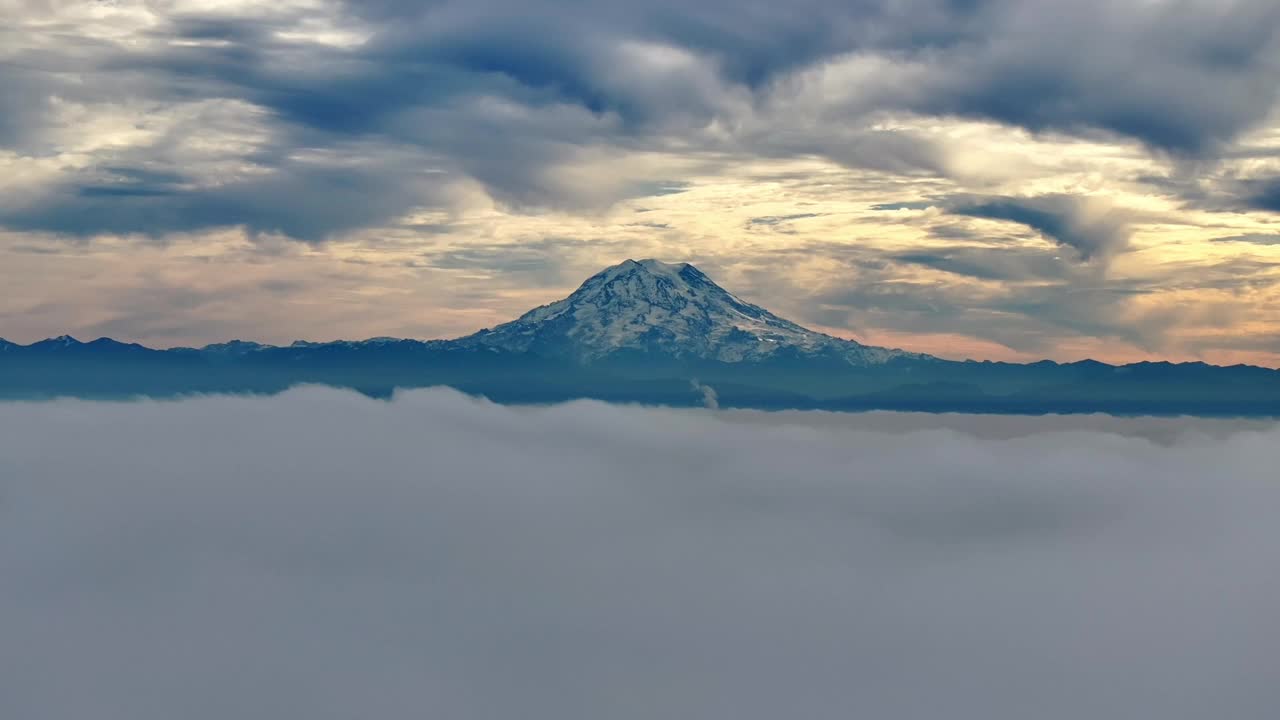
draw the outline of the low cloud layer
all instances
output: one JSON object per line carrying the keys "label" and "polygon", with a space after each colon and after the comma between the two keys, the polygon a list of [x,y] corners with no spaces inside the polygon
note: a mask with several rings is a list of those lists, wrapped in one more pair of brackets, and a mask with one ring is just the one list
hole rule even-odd
{"label": "low cloud layer", "polygon": [[0,716],[32,720],[93,717],[111,720],[258,718],[852,718],[1272,718],[1280,699],[1273,672],[1280,664],[1280,574],[1274,566],[1280,487],[1274,477],[1280,434],[1276,427],[1166,421],[1023,420],[1014,432],[1003,418],[931,417],[673,411],[582,403],[539,409],[497,407],[447,391],[418,391],[384,403],[337,391],[308,389],[273,398],[215,398],[127,404],[0,404]]}

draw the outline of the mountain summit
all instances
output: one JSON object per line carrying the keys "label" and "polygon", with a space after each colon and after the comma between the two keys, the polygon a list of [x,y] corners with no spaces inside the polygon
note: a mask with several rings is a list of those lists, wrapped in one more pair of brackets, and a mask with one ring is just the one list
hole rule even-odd
{"label": "mountain summit", "polygon": [[631,259],[593,275],[568,297],[535,309],[510,322],[455,340],[372,339],[360,341],[300,342],[283,347],[238,341],[197,348],[152,349],[102,338],[84,344],[66,335],[22,346],[0,340],[0,398],[80,397],[118,399],[226,392],[276,393],[299,384],[321,384],[352,388],[374,397],[390,397],[401,388],[446,386],[504,403],[548,403],[582,398],[676,406],[703,405],[712,387],[721,407],[1010,413],[1081,412],[1280,416],[1280,371],[1274,369],[1143,362],[1118,367],[1096,362],[1022,364],[952,360],[870,346],[814,332],[732,295],[692,265]]}
{"label": "mountain summit", "polygon": [[628,260],[593,275],[567,298],[534,309],[515,320],[458,340],[468,346],[494,348],[512,352],[529,352],[548,357],[569,357],[585,363],[622,355],[654,356],[735,363],[780,357],[840,359],[854,365],[879,364],[896,357],[914,356],[901,351],[877,348],[815,332],[744,301],[716,284],[690,263],[671,264],[652,259]]}

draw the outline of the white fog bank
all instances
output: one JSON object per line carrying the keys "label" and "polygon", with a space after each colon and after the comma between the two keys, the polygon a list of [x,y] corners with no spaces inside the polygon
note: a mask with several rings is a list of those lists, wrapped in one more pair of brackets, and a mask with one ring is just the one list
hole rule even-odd
{"label": "white fog bank", "polygon": [[0,718],[19,720],[665,719],[946,720],[1271,720],[1280,715],[1280,431],[1273,425],[1101,419],[1001,419],[947,416],[938,428],[918,418],[662,410],[588,403],[513,410],[446,391],[417,391],[383,403],[340,391],[306,388],[273,398],[205,398],[173,402],[0,404]]}

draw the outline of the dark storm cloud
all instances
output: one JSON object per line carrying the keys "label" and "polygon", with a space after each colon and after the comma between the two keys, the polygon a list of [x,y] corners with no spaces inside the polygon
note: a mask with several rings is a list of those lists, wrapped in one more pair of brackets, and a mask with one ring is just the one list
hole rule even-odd
{"label": "dark storm cloud", "polygon": [[[387,28],[398,22],[384,41],[396,48],[426,48],[423,33],[452,38],[443,46],[472,65],[531,80],[532,84],[554,87],[589,104],[626,108],[625,98],[638,88],[603,94],[607,76],[581,62],[564,62],[580,52],[598,61],[612,44],[622,40],[653,42],[679,48],[711,60],[727,82],[759,90],[779,76],[864,44],[895,42],[911,29],[921,41],[955,38],[952,3],[921,0],[890,4],[861,0],[835,5],[825,0],[803,0],[784,7],[764,2],[731,3],[720,0],[693,5],[672,0],[582,2],[577,0],[539,0],[519,2],[484,0],[472,3],[440,2],[425,5],[413,2],[349,3],[349,10]],[[608,94],[615,99],[602,102]]]}
{"label": "dark storm cloud", "polygon": [[1272,670],[1280,663],[1280,636],[1272,619],[1280,590],[1273,554],[1280,489],[1272,479],[1280,440],[1274,425],[1243,431],[1223,422],[739,413],[661,410],[586,403],[535,409],[503,408],[439,390],[408,393],[387,404],[336,391],[309,389],[274,398],[206,398],[177,402],[0,404],[0,715],[27,720],[86,717],[168,720],[441,716],[452,718],[934,718],[1123,718],[1271,720],[1280,698]]}
{"label": "dark storm cloud", "polygon": [[1082,275],[1050,250],[958,245],[941,250],[937,249],[919,250],[892,254],[887,257],[893,262],[926,266],[954,274],[988,280],[1019,281],[1041,279],[1058,279],[1078,278]]}
{"label": "dark storm cloud", "polygon": [[1046,1],[1004,4],[982,50],[945,56],[954,62],[924,83],[925,95],[919,101],[920,109],[988,118],[1034,130],[1085,132],[1096,129],[1139,140],[1156,149],[1191,155],[1212,154],[1267,117],[1278,96],[1274,75],[1280,67],[1280,6],[1269,2],[1062,3]]}
{"label": "dark storm cloud", "polygon": [[[1280,214],[1280,177],[1241,177],[1239,168],[1228,167],[1217,172],[1200,173],[1193,167],[1190,171],[1164,176],[1143,176],[1139,180],[1180,201],[1185,208],[1227,214],[1254,213]],[[1239,234],[1233,238],[1266,238],[1266,233]]]}
{"label": "dark storm cloud", "polygon": [[116,171],[108,181],[93,180],[62,186],[29,205],[3,213],[3,222],[12,229],[48,231],[74,236],[88,236],[102,233],[141,234],[157,237],[170,233],[238,225],[253,233],[276,233],[307,241],[319,241],[345,231],[356,230],[392,220],[407,209],[429,201],[434,190],[426,178],[391,164],[360,168],[333,164],[282,161],[269,175],[210,188],[185,187],[180,174],[127,172],[123,180]]}
{"label": "dark storm cloud", "polygon": [[1280,178],[1260,177],[1240,177],[1240,169],[1233,167],[1222,168],[1215,172],[1204,172],[1202,167],[1193,165],[1186,169],[1167,175],[1144,175],[1135,179],[1180,202],[1186,208],[1211,212],[1236,214],[1258,212],[1280,213]]}
{"label": "dark storm cloud", "polygon": [[[872,206],[873,210],[888,212],[937,208],[956,216],[1005,221],[1030,228],[1057,245],[1075,250],[1081,260],[1107,260],[1128,247],[1133,214],[1087,197],[1061,194],[1023,197],[1007,196],[958,195],[938,197],[920,201],[877,204]],[[934,224],[929,227],[931,235],[950,239],[970,240],[985,236],[972,228],[950,224]],[[973,253],[977,248],[958,247],[955,251]],[[992,240],[1001,238],[985,235]]]}
{"label": "dark storm cloud", "polygon": [[[410,4],[383,6],[380,21],[413,16],[417,21],[384,33],[378,42],[400,56],[431,52],[443,64],[505,75],[528,87],[551,89],[595,111],[610,109],[629,119],[656,119],[689,112],[686,95],[652,94],[640,82],[613,86],[598,69],[608,58],[610,43],[622,39],[654,41],[709,58],[724,82],[761,90],[785,74],[850,53],[878,54],[925,64],[926,72],[908,91],[879,91],[877,110],[898,108],[938,114],[983,117],[1036,130],[1107,131],[1171,151],[1195,154],[1211,151],[1265,118],[1277,98],[1274,72],[1280,69],[1280,9],[1270,2],[1233,2],[1228,12],[1217,2],[1154,3],[950,1],[920,0],[905,3],[812,1],[784,8],[762,2],[687,4],[653,0],[641,3],[486,2],[464,10],[451,3],[436,3],[419,12]],[[695,102],[693,118],[707,118],[714,108]]]}
{"label": "dark storm cloud", "polygon": [[[538,85],[556,87],[590,106],[605,108],[599,86],[572,56],[576,50],[599,60],[598,39],[648,39],[684,49],[712,60],[725,81],[758,90],[786,74],[849,53],[879,54],[924,63],[928,68],[916,91],[888,93],[878,99],[887,106],[987,118],[1036,130],[1109,131],[1170,151],[1198,153],[1211,149],[1264,118],[1277,94],[1269,74],[1276,69],[1278,12],[1272,2],[1231,2],[1229,10],[1210,2],[1136,3],[977,0],[837,3],[815,0],[785,7],[760,2],[688,4],[653,0],[644,3],[488,2],[463,10],[451,3],[436,3],[423,10],[412,3],[380,4],[377,20],[415,18],[399,36],[414,34],[409,46],[419,45],[422,29],[434,26],[459,38],[467,50],[462,56],[474,66],[493,69]],[[549,36],[560,39],[551,52],[544,44]],[[361,3],[352,5],[353,12],[369,14]]]}
{"label": "dark storm cloud", "polygon": [[1247,205],[1252,208],[1276,213],[1280,213],[1280,178],[1248,184],[1248,192],[1245,199]]}
{"label": "dark storm cloud", "polygon": [[951,213],[972,217],[1007,221],[1024,225],[1037,231],[1055,243],[1072,248],[1085,260],[1105,259],[1126,249],[1129,239],[1128,221],[1124,214],[1113,210],[1101,210],[1090,205],[1087,199],[1066,195],[1047,195],[1034,197],[1008,197],[976,198],[953,201],[949,208]]}
{"label": "dark storm cloud", "polygon": [[[46,47],[23,49],[16,29],[9,36],[19,49],[0,66],[0,143],[27,152],[39,146],[52,98],[106,105],[124,98],[164,103],[205,99],[243,100],[267,111],[272,150],[257,160],[279,177],[268,188],[240,179],[215,193],[190,186],[97,186],[53,189],[54,199],[0,211],[0,223],[20,228],[91,234],[99,231],[153,234],[214,223],[277,231],[306,240],[384,223],[431,199],[392,191],[403,168],[348,174],[342,189],[355,213],[312,212],[330,201],[319,179],[289,162],[295,153],[354,142],[409,147],[454,176],[477,179],[495,197],[520,208],[588,207],[635,195],[631,186],[586,198],[581,188],[560,186],[547,177],[586,147],[716,153],[725,158],[818,154],[848,165],[892,174],[947,174],[944,148],[906,132],[870,129],[878,113],[903,112],[981,118],[1040,131],[1129,137],[1161,152],[1211,158],[1263,120],[1276,103],[1280,6],[1268,1],[1115,3],[1097,1],[911,0],[894,2],[808,0],[784,7],[759,0],[694,4],[660,1],[356,2],[330,5],[327,11],[278,12],[268,17],[170,12],[146,32],[148,45],[91,40],[66,31]],[[879,58],[886,64],[850,101],[824,110],[811,125],[776,134],[794,118],[787,116],[788,94],[798,73],[854,57]],[[332,47],[280,35],[323,13],[368,39],[351,47]],[[770,97],[781,101],[761,129],[711,136],[707,127],[740,126],[742,108]],[[287,201],[261,209],[251,200],[265,190],[309,192],[314,183],[323,202]],[[1096,237],[1063,240],[1087,254],[1097,254]],[[127,200],[131,210],[114,213],[101,206],[107,197]],[[1036,215],[1038,227],[1058,221]],[[1270,194],[1255,204],[1274,207]]]}
{"label": "dark storm cloud", "polygon": [[50,102],[51,88],[47,86],[40,70],[0,60],[0,147],[12,147],[24,144],[29,137],[38,132],[47,113]]}

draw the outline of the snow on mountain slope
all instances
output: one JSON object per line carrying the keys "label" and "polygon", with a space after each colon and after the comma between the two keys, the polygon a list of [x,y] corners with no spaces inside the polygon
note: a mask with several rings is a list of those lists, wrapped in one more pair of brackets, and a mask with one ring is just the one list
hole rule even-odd
{"label": "snow on mountain slope", "polygon": [[[706,360],[734,363],[774,359],[821,360],[860,366],[880,364],[895,358],[928,358],[924,355],[870,346],[814,332],[732,295],[690,264],[669,264],[650,259],[625,261],[593,275],[567,298],[529,311],[516,320],[455,340],[405,340],[382,337],[359,341],[297,342],[285,347],[238,340],[185,350],[220,359],[286,355],[295,359],[321,352],[357,352],[502,350],[584,362],[623,358]],[[12,346],[0,340],[0,350],[53,351],[143,348],[103,339],[86,344],[66,335],[25,346]]]}
{"label": "snow on mountain slope", "polygon": [[822,356],[844,360],[855,365],[879,364],[893,358],[919,355],[865,345],[814,332],[734,296],[690,264],[669,264],[650,259],[641,261],[629,260],[595,274],[567,298],[532,310],[515,320],[456,341],[467,345],[554,356],[569,356],[586,362],[629,351],[681,358],[739,362],[765,359],[782,354],[811,357]]}

